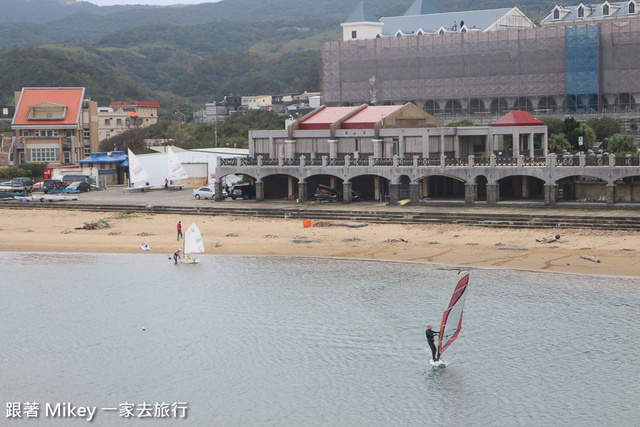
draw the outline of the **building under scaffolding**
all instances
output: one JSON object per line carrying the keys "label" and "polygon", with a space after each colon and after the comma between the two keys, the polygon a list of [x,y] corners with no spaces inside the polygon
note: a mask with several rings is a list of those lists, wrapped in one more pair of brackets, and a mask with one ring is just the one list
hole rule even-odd
{"label": "building under scaffolding", "polygon": [[414,103],[429,113],[440,116],[475,116],[496,115],[512,110],[524,110],[534,113],[568,114],[637,112],[640,101],[640,14],[623,19],[568,26],[557,25],[520,29],[506,28],[494,31],[442,31],[435,33],[396,34],[392,37],[379,36],[371,39],[327,42],[323,45],[321,77],[324,105],[392,104]]}

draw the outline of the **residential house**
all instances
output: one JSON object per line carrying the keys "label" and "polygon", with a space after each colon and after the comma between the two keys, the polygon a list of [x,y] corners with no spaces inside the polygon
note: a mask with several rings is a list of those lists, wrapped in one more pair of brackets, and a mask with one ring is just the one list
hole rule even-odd
{"label": "residential house", "polygon": [[107,107],[100,107],[98,112],[99,120],[99,141],[118,135],[131,129],[137,127],[147,127],[157,122],[159,104],[155,102],[129,101],[117,101],[112,103]]}
{"label": "residential house", "polygon": [[45,162],[53,165],[65,163],[73,163],[84,158],[92,151],[97,151],[98,139],[97,103],[85,97],[85,88],[68,87],[66,88],[25,88],[15,94],[16,110],[11,126],[16,133],[11,144],[11,158],[14,165],[30,162]]}

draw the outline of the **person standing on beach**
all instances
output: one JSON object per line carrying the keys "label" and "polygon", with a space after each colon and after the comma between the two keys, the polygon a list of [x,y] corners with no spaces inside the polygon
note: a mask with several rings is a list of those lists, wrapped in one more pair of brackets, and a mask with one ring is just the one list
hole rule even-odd
{"label": "person standing on beach", "polygon": [[183,238],[182,230],[181,221],[179,221],[177,225],[177,240],[179,241],[182,236]]}
{"label": "person standing on beach", "polygon": [[436,347],[434,343],[434,337],[440,334],[432,330],[432,325],[428,325],[427,328],[426,332],[426,336],[427,340],[432,352],[432,357],[434,361],[438,361],[437,351]]}

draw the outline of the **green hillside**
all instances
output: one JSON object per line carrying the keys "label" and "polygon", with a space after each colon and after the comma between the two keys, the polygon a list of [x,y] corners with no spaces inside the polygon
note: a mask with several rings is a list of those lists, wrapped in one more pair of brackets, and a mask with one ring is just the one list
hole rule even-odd
{"label": "green hillside", "polygon": [[[157,100],[168,115],[177,108],[186,111],[229,94],[284,93],[319,90],[319,50],[323,42],[342,38],[340,25],[360,0],[325,0],[321,2],[309,0],[224,0],[217,3],[178,7],[134,7],[128,6],[101,8],[88,3],[57,0],[3,0],[4,10],[14,14],[3,14],[0,23],[0,101],[13,103],[13,92],[27,86],[84,86],[88,95],[102,106],[114,100]],[[544,0],[515,2],[499,0],[434,0],[441,10],[448,11],[518,6],[532,18],[537,13],[540,18],[550,11],[555,3]],[[401,15],[411,4],[411,0],[368,0],[367,5],[379,16]],[[31,12],[30,19],[21,19]]]}

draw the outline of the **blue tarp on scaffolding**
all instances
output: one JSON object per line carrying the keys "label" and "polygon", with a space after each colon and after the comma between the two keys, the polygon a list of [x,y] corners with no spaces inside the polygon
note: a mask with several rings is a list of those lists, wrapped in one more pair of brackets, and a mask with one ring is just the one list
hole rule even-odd
{"label": "blue tarp on scaffolding", "polygon": [[598,82],[599,74],[598,59],[599,47],[598,25],[586,25],[565,27],[565,79],[566,111],[570,113],[593,112],[598,112],[598,101],[599,87]]}

